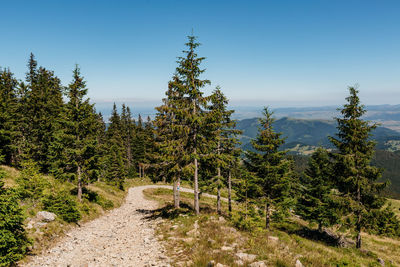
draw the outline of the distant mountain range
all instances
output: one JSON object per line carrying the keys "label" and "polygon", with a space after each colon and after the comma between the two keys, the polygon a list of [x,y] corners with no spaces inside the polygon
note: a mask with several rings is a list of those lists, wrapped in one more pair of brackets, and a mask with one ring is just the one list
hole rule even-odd
{"label": "distant mountain range", "polygon": [[[286,117],[301,119],[330,120],[340,115],[337,109],[340,106],[324,106],[320,107],[311,107],[277,108],[273,108],[275,117],[279,119]],[[367,113],[365,117],[366,119],[381,123],[384,127],[399,131],[400,133],[400,105],[373,105],[369,106],[366,106]],[[116,101],[119,111],[123,102],[124,103],[131,108],[132,114],[136,119],[139,114],[145,119],[148,115],[153,119],[156,113],[154,107],[159,105],[158,101],[133,101],[129,99],[125,101],[120,100]],[[263,106],[257,105],[241,105],[237,104],[229,107],[234,110],[233,117],[239,120],[247,119],[261,116]],[[98,101],[95,106],[98,112],[101,112],[106,120],[108,120],[111,114],[112,108],[114,102],[110,101]]]}
{"label": "distant mountain range", "polygon": [[[333,147],[329,141],[328,136],[335,136],[337,131],[336,126],[336,122],[333,120],[307,119],[297,119],[285,117],[275,121],[274,128],[277,132],[282,132],[285,142],[284,149],[307,148],[305,152],[297,151],[302,154],[307,154],[307,151],[319,146],[323,146],[329,148]],[[378,127],[373,133],[373,137],[378,143],[377,149],[380,149],[393,151],[398,150],[397,147],[400,143],[400,132],[384,127]],[[250,142],[251,139],[256,137],[259,125],[258,118],[254,118],[239,120],[236,128],[243,131],[243,133],[240,137],[243,148],[247,149],[251,149]]]}
{"label": "distant mountain range", "polygon": [[[297,171],[302,171],[306,168],[309,156],[319,145],[328,148],[333,148],[327,136],[334,136],[337,132],[335,120],[300,119],[296,119],[284,117],[276,120],[274,124],[274,128],[277,132],[281,132],[286,141],[282,148],[287,150],[294,156]],[[377,151],[372,162],[372,164],[384,169],[382,181],[390,181],[390,186],[386,191],[387,195],[400,199],[400,132],[389,129],[385,127],[378,127],[373,133],[373,137],[377,142]],[[240,137],[242,144],[242,148],[246,150],[252,150],[250,140],[256,137],[259,125],[258,118],[239,120],[236,128],[244,132]]]}

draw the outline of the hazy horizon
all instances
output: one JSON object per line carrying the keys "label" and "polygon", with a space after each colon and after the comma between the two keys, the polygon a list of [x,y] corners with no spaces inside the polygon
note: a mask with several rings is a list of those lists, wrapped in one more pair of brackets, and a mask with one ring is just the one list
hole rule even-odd
{"label": "hazy horizon", "polygon": [[83,1],[41,1],[9,1],[2,4],[2,17],[6,25],[0,52],[0,66],[10,68],[19,79],[23,79],[27,70],[26,66],[30,51],[34,53],[40,65],[54,71],[65,85],[70,83],[74,66],[78,62],[89,89],[88,94],[96,103],[100,99],[140,99],[144,102],[161,100],[175,70],[177,57],[182,55],[186,38],[193,30],[201,44],[198,54],[207,58],[201,66],[207,70],[202,77],[212,80],[212,86],[204,89],[207,95],[219,84],[231,102],[250,103],[274,106],[306,106],[341,105],[348,93],[347,87],[358,83],[363,104],[400,104],[400,37],[398,33],[400,2],[396,1],[379,2],[358,0],[344,1],[256,1],[248,2],[238,1],[188,2],[183,5],[176,1]]}

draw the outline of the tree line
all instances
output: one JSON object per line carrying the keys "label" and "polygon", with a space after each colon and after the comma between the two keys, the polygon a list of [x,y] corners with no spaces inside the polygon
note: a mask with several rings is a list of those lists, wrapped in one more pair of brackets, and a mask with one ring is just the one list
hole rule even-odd
{"label": "tree line", "polygon": [[153,135],[152,123],[149,118],[144,123],[140,115],[137,120],[133,119],[130,108],[124,105],[120,115],[115,104],[108,124],[105,123],[101,113],[97,113],[94,104],[90,103],[87,93],[86,83],[77,65],[73,71],[72,80],[67,86],[63,86],[54,72],[39,66],[32,53],[29,59],[25,81],[17,80],[9,69],[0,69],[0,152],[3,156],[4,164],[21,168],[26,161],[32,161],[43,174],[50,174],[59,179],[77,183],[78,199],[82,199],[82,189],[86,184],[100,180],[109,182],[118,186],[122,189],[124,179],[128,177],[143,176],[149,160]]}
{"label": "tree line", "polygon": [[[241,151],[238,146],[238,136],[241,132],[235,129],[235,122],[231,117],[234,111],[228,109],[228,100],[218,86],[209,96],[204,95],[203,88],[212,82],[201,77],[206,71],[200,67],[205,57],[198,57],[196,50],[199,44],[194,36],[189,36],[182,56],[178,58],[176,70],[170,82],[161,106],[157,107],[157,115],[154,121],[156,157],[152,166],[156,180],[167,180],[174,183],[174,200],[175,208],[179,208],[179,186],[181,179],[191,180],[194,191],[194,200],[193,207],[196,215],[200,213],[199,200],[199,185],[204,190],[215,188],[217,193],[217,212],[221,215],[221,190],[226,188],[228,192],[228,212],[233,221],[242,227],[247,227],[264,216],[264,227],[270,229],[271,223],[285,221],[294,214],[309,222],[318,226],[318,230],[322,231],[324,227],[339,226],[355,233],[356,247],[361,248],[362,244],[361,231],[366,230],[376,233],[390,235],[400,235],[400,224],[395,214],[381,193],[388,183],[378,182],[383,170],[371,165],[376,143],[372,138],[377,125],[362,119],[366,111],[359,98],[357,88],[349,86],[349,94],[337,120],[337,134],[329,138],[335,149],[331,151],[321,148],[317,149],[309,161],[307,170],[303,173],[295,172],[293,159],[280,148],[285,143],[282,134],[275,131],[273,113],[269,108],[264,108],[257,137],[251,143],[254,151]],[[242,203],[240,212],[232,215],[232,187],[235,192],[235,201]]]}
{"label": "tree line", "polygon": [[[313,154],[304,173],[295,172],[293,159],[280,148],[285,143],[282,134],[275,131],[273,112],[268,108],[264,108],[257,137],[251,142],[255,152],[240,150],[238,137],[242,133],[235,128],[236,123],[232,116],[234,110],[229,109],[229,102],[219,85],[208,96],[203,90],[212,83],[203,77],[205,70],[200,66],[205,59],[197,55],[199,44],[195,36],[189,36],[182,56],[178,57],[176,70],[169,82],[161,105],[156,108],[157,116],[144,122],[140,116],[134,121],[130,108],[123,104],[120,115],[114,103],[109,123],[105,122],[101,113],[97,113],[94,106],[88,99],[86,83],[77,65],[73,71],[71,83],[64,87],[54,72],[38,66],[34,56],[30,56],[27,73],[24,81],[17,80],[9,69],[1,69],[0,77],[0,154],[7,165],[23,168],[26,162],[37,165],[41,172],[76,184],[78,201],[82,199],[82,191],[85,185],[98,180],[106,181],[122,189],[124,178],[149,176],[154,181],[173,183],[174,207],[180,209],[180,183],[185,180],[193,186],[194,192],[193,208],[196,215],[200,214],[200,192],[215,190],[217,195],[217,212],[222,215],[221,192],[227,189],[228,199],[228,213],[233,223],[240,227],[249,229],[253,224],[262,223],[266,229],[295,215],[317,226],[320,231],[325,227],[339,225],[355,233],[357,248],[362,247],[361,231],[366,230],[388,235],[400,235],[400,223],[380,193],[387,184],[377,182],[383,170],[371,166],[370,162],[374,152],[375,142],[370,138],[376,125],[362,119],[365,109],[360,102],[357,88],[351,87],[340,117],[336,119],[338,123],[338,134],[329,138],[336,149],[330,151],[320,148]],[[237,209],[233,209],[234,201],[238,202]]]}

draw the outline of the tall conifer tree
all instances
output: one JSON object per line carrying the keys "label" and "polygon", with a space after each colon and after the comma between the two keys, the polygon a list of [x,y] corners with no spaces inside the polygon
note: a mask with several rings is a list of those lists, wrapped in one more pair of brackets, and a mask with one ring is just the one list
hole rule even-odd
{"label": "tall conifer tree", "polygon": [[3,71],[0,67],[0,154],[3,153],[5,160],[6,164],[10,164],[12,160],[12,139],[15,137],[13,132],[14,128],[14,124],[16,123],[15,116],[17,104],[17,93],[18,81],[14,78],[13,73],[11,73],[9,69],[4,69]]}
{"label": "tall conifer tree", "polygon": [[[236,122],[230,118],[234,111],[227,109],[228,101],[218,86],[210,97],[211,104],[209,107],[209,112],[208,116],[211,122],[210,122],[208,127],[212,132],[211,137],[215,143],[214,147],[215,151],[207,158],[211,159],[216,169],[216,175],[214,176],[213,183],[217,190],[217,212],[221,215],[221,190],[228,182],[228,189],[230,195],[231,183],[231,175],[230,170],[240,153],[236,146],[238,142],[236,135],[241,132],[235,129]],[[223,176],[225,173],[225,179]]]}
{"label": "tall conifer tree", "polygon": [[180,101],[177,102],[176,116],[183,131],[186,135],[184,143],[188,158],[193,163],[188,167],[192,169],[194,192],[194,205],[195,213],[199,215],[199,210],[198,161],[202,151],[207,143],[206,136],[204,132],[205,116],[204,112],[208,98],[203,96],[202,88],[208,84],[210,84],[210,80],[203,80],[199,77],[206,71],[200,68],[201,63],[206,58],[197,56],[196,50],[200,44],[196,40],[196,36],[188,36],[188,41],[186,44],[187,50],[183,51],[184,56],[178,58],[176,72],[175,76],[169,85],[175,89],[180,97]]}
{"label": "tall conifer tree", "polygon": [[155,169],[164,181],[173,181],[173,188],[174,204],[175,208],[180,208],[180,199],[178,186],[183,175],[183,168],[188,163],[184,156],[185,155],[184,138],[185,134],[182,130],[181,123],[175,114],[177,113],[178,104],[181,100],[182,95],[178,94],[181,93],[170,83],[166,95],[161,106],[156,107],[157,115],[154,121],[155,131],[155,148],[158,152],[155,161]]}
{"label": "tall conifer tree", "polygon": [[65,106],[63,112],[64,117],[61,122],[62,128],[55,135],[55,140],[52,144],[52,150],[54,151],[53,166],[53,173],[60,175],[65,175],[69,176],[71,180],[75,180],[77,184],[77,192],[78,200],[81,201],[82,197],[82,188],[85,181],[87,182],[91,176],[91,172],[95,167],[97,159],[96,145],[97,141],[96,137],[97,131],[96,125],[97,121],[97,117],[93,105],[89,103],[89,99],[85,98],[87,93],[86,83],[80,73],[80,69],[77,65],[73,72],[73,79],[67,89],[67,93],[69,100]]}
{"label": "tall conifer tree", "polygon": [[293,204],[293,198],[291,195],[293,164],[292,160],[285,158],[285,151],[279,151],[280,146],[285,143],[280,133],[275,132],[273,128],[274,118],[272,117],[273,113],[267,108],[264,108],[263,116],[260,120],[261,127],[255,140],[252,140],[252,146],[258,152],[247,151],[246,154],[247,159],[245,163],[249,171],[255,175],[259,186],[262,193],[259,197],[260,203],[265,205],[266,219],[266,228],[270,228],[271,217],[277,217],[282,218],[288,216],[289,209]]}
{"label": "tall conifer tree", "polygon": [[55,76],[53,72],[41,67],[37,68],[37,63],[32,53],[28,65],[29,69],[26,78],[28,88],[25,92],[27,95],[27,106],[25,116],[28,121],[25,126],[26,126],[24,137],[28,151],[28,156],[38,163],[42,172],[48,172],[50,165],[49,154],[49,147],[53,140],[54,134],[60,127],[59,123],[61,112],[63,107],[62,90],[63,88],[59,78]]}
{"label": "tall conifer tree", "polygon": [[106,163],[107,161],[107,177],[108,181],[115,184],[119,186],[120,189],[123,189],[123,183],[126,176],[126,166],[124,160],[124,156],[125,152],[124,145],[122,137],[122,127],[120,115],[118,114],[117,109],[115,103],[114,104],[111,117],[109,126],[107,130],[107,143],[108,147],[107,156]]}
{"label": "tall conifer tree", "polygon": [[357,88],[349,87],[350,96],[346,98],[347,102],[341,111],[342,117],[337,119],[338,129],[337,137],[330,137],[330,140],[336,148],[338,152],[333,154],[335,162],[335,174],[337,186],[339,190],[349,202],[350,211],[355,215],[355,220],[354,224],[357,235],[356,242],[356,247],[361,249],[362,243],[361,233],[363,226],[363,217],[374,209],[380,209],[385,201],[378,195],[387,184],[375,182],[381,177],[382,170],[370,164],[373,155],[376,142],[370,139],[373,130],[378,126],[362,119],[366,111],[364,105],[361,106]]}
{"label": "tall conifer tree", "polygon": [[323,227],[327,227],[339,222],[340,216],[340,203],[334,189],[335,185],[333,178],[334,169],[333,168],[333,163],[329,156],[328,152],[322,148],[318,148],[312,155],[309,161],[307,169],[301,179],[302,190],[297,204],[298,208],[297,211],[302,218],[310,222],[317,223],[319,231],[321,231]]}

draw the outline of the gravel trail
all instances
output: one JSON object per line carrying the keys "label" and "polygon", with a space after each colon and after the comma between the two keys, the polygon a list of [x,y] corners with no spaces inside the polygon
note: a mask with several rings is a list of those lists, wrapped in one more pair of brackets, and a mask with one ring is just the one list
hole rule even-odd
{"label": "gravel trail", "polygon": [[[158,206],[157,202],[145,199],[142,192],[144,189],[161,187],[166,188],[173,188],[169,186],[148,185],[130,188],[124,204],[117,208],[98,218],[79,227],[74,228],[53,247],[42,254],[33,257],[31,261],[25,264],[24,266],[97,266],[169,266],[169,260],[164,254],[164,250],[154,235],[154,230],[158,220],[146,220],[147,213],[157,208]],[[182,191],[193,192],[192,190],[182,188]]]}

